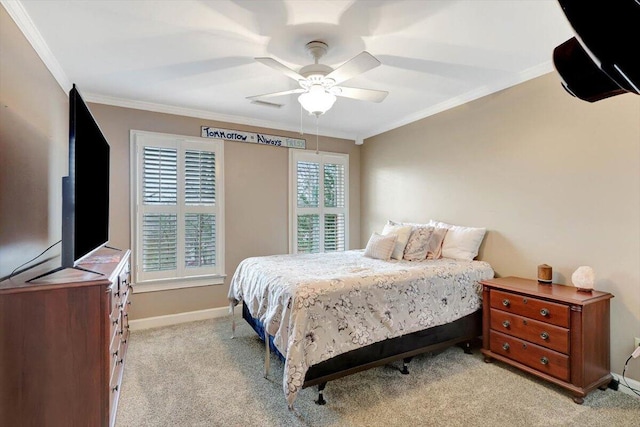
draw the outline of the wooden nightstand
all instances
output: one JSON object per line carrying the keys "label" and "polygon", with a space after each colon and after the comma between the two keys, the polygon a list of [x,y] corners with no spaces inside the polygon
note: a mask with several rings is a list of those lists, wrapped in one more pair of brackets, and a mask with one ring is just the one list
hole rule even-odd
{"label": "wooden nightstand", "polygon": [[507,277],[483,281],[483,352],[486,362],[496,359],[565,388],[573,394],[573,400],[580,405],[585,395],[596,388],[605,389],[612,378],[610,371],[610,299],[614,296],[609,293],[594,291],[590,293],[580,292],[574,287],[557,284],[540,284],[536,281],[517,277]]}

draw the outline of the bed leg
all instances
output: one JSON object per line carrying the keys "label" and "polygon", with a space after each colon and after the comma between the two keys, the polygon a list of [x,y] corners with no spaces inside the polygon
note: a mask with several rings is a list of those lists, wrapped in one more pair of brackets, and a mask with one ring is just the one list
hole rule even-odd
{"label": "bed leg", "polygon": [[459,346],[460,347],[462,348],[465,354],[473,354],[471,350],[471,343],[469,342],[463,342],[465,343],[460,343]]}
{"label": "bed leg", "polygon": [[316,404],[321,405],[325,405],[326,403],[326,401],[323,396],[323,390],[325,389],[327,382],[322,382],[324,383],[319,384],[318,389],[319,394],[318,398],[315,402]]}
{"label": "bed leg", "polygon": [[234,308],[235,308],[233,303],[230,303],[230,310],[232,321],[232,330],[231,339],[234,339],[235,337],[235,332],[236,326],[234,312]]}
{"label": "bed leg", "polygon": [[408,364],[412,359],[412,357],[408,357],[403,359],[403,367],[401,371],[402,374],[405,375],[409,375]]}
{"label": "bed leg", "polygon": [[265,363],[264,378],[268,378],[268,376],[270,369],[270,355],[269,338],[269,334],[265,332]]}

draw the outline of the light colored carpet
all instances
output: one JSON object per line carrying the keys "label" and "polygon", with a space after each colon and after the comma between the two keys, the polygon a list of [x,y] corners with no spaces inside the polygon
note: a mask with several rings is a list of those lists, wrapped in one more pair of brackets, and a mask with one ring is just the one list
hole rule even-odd
{"label": "light colored carpet", "polygon": [[595,390],[586,397],[583,405],[577,405],[563,389],[538,380],[498,362],[486,364],[477,348],[472,356],[455,347],[435,355],[417,356],[409,365],[410,375],[400,375],[401,362],[373,369],[328,383],[325,393],[328,404],[320,407],[313,402],[317,397],[317,387],[306,388],[299,394],[294,411],[288,411],[281,385],[283,364],[273,356],[269,379],[263,379],[264,346],[244,320],[239,319],[235,339],[230,339],[230,317],[190,323],[163,328],[132,332],[125,370],[116,426],[442,426],[639,426],[640,400],[621,392]]}

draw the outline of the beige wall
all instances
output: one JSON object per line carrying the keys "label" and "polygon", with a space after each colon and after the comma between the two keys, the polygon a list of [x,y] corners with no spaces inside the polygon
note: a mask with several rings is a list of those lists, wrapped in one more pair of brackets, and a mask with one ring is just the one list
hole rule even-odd
{"label": "beige wall", "polygon": [[[0,8],[0,278],[10,274],[13,269],[38,254],[61,237],[61,179],[67,174],[68,154],[68,98],[4,8]],[[225,267],[228,277],[224,285],[135,294],[133,300],[132,318],[156,316],[225,306],[229,280],[239,262],[249,256],[288,252],[288,149],[233,142],[225,142],[226,237]],[[236,125],[90,103],[91,110],[110,143],[112,156],[110,220],[110,245],[123,248],[130,247],[129,134],[131,129],[195,136],[200,136],[200,126],[215,126],[299,137],[298,133]],[[350,154],[350,246],[358,248],[360,241],[360,168],[360,147],[348,140],[320,137],[319,150]],[[306,135],[309,145],[315,147],[315,135]],[[58,246],[48,254],[60,253]]]}
{"label": "beige wall", "polygon": [[[34,257],[61,237],[61,177],[67,174],[68,152],[68,98],[3,7],[0,7],[0,278],[9,275],[15,268]],[[59,245],[46,254],[51,255],[59,254]]]}
{"label": "beige wall", "polygon": [[[611,321],[611,364],[613,372],[621,372],[624,362],[633,349],[633,338],[640,335],[640,96],[627,94],[590,104],[569,96],[560,86],[557,75],[553,73],[366,140],[362,151],[361,176],[362,244],[366,242],[372,231],[381,229],[387,219],[421,222],[431,218],[461,225],[488,227],[479,257],[491,263],[498,276],[514,275],[535,278],[538,264],[552,264],[555,282],[570,284],[571,273],[580,265],[591,265],[596,273],[597,289],[613,293]],[[640,379],[640,364],[634,363],[628,370],[632,378]]]}
{"label": "beige wall", "polygon": [[[225,200],[225,269],[228,276],[223,285],[134,294],[131,315],[134,319],[227,306],[228,284],[238,264],[242,259],[253,256],[288,253],[288,173],[289,149],[261,145],[226,141],[224,146]],[[296,133],[215,122],[208,120],[95,104],[90,104],[90,108],[111,146],[111,180],[110,245],[120,247],[130,247],[129,134],[131,129],[200,137],[200,126],[207,126],[263,132],[271,134],[301,137]],[[360,245],[360,183],[360,147],[348,140],[320,137],[319,150],[348,153],[350,157],[350,245],[356,249]],[[315,136],[306,135],[307,145],[315,148]]]}

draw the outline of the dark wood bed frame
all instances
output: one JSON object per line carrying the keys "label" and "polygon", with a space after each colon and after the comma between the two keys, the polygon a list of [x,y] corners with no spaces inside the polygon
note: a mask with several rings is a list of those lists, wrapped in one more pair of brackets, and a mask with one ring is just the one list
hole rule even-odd
{"label": "dark wood bed frame", "polygon": [[[471,342],[482,335],[482,309],[450,323],[379,342],[347,352],[312,366],[307,371],[303,388],[319,385],[319,399],[315,402],[321,405],[327,402],[323,399],[323,391],[327,382],[355,373],[403,359],[403,374],[409,374],[407,365],[412,357],[423,353],[437,351],[456,345],[461,345],[466,353],[470,353]],[[265,336],[263,325],[259,320],[252,317],[245,304],[243,304],[242,316],[264,342]],[[272,337],[269,337],[269,347],[284,362],[284,358],[273,344]]]}

